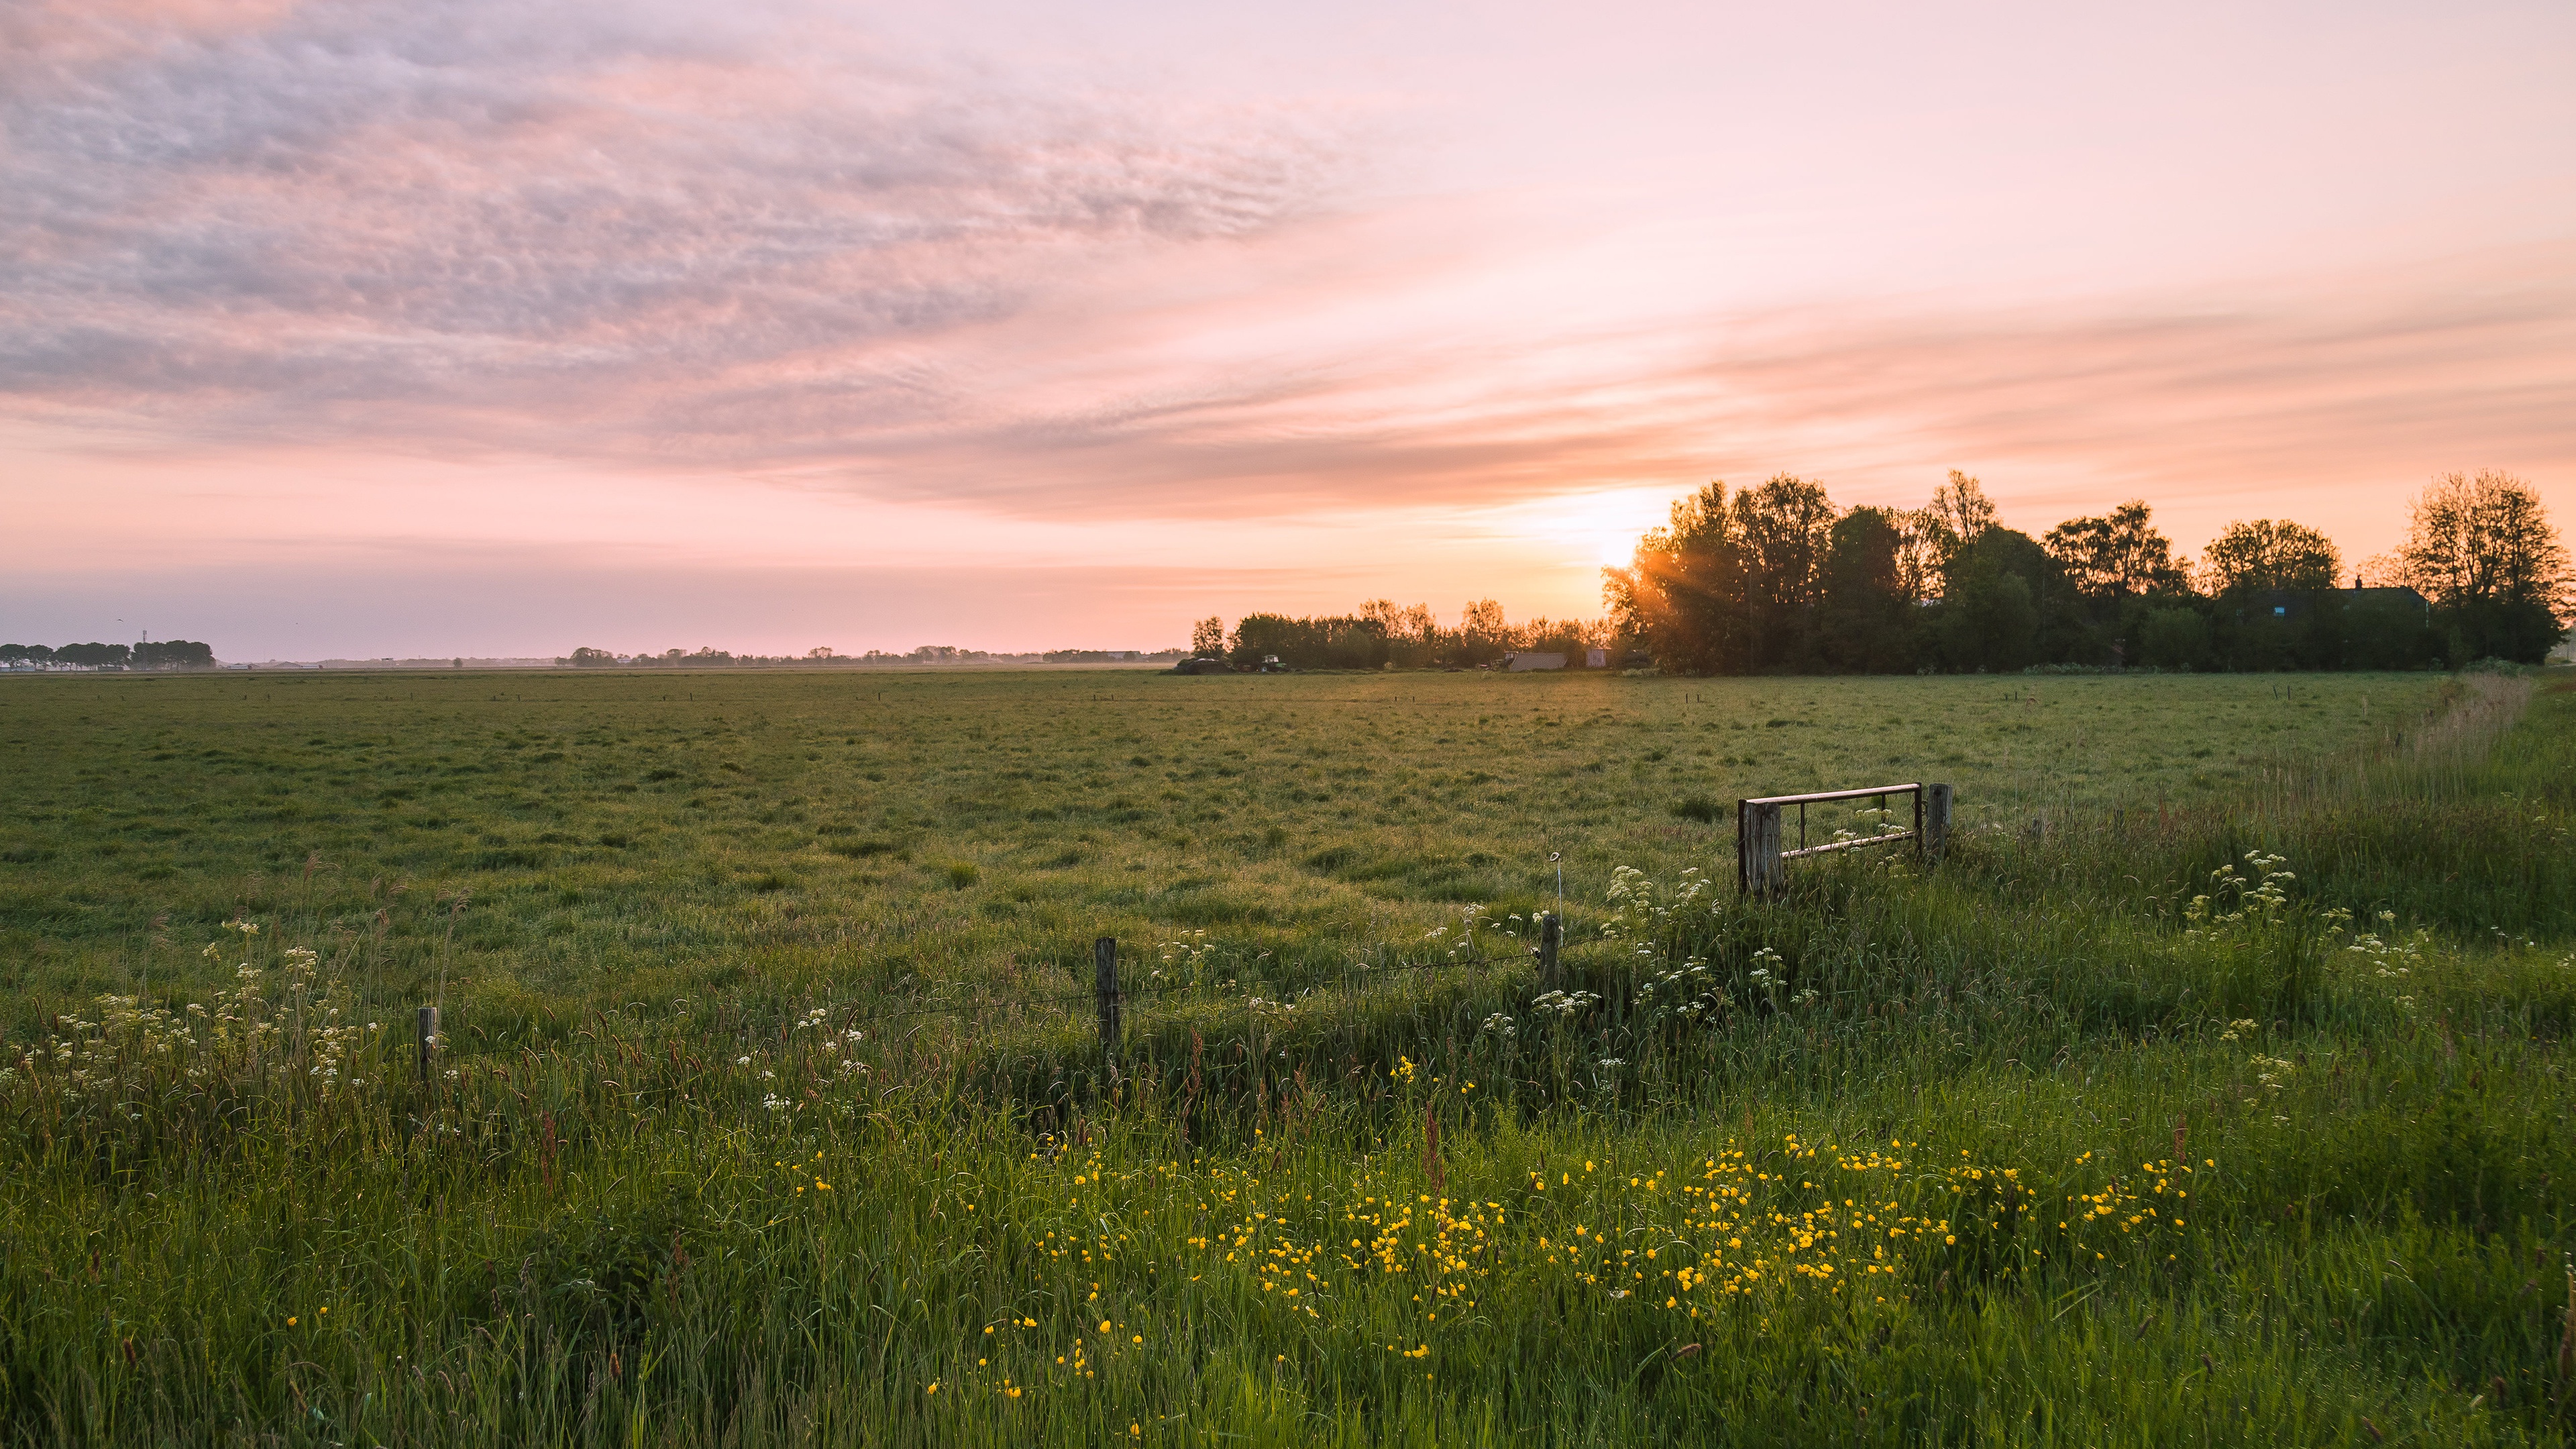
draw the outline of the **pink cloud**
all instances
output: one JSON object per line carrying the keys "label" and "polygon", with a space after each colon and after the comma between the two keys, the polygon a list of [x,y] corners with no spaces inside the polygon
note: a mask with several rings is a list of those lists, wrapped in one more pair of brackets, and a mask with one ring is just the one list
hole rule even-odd
{"label": "pink cloud", "polygon": [[[1523,613],[1590,608],[1599,513],[1712,477],[1820,476],[1843,502],[1916,503],[1949,466],[1977,471],[2025,528],[2141,495],[2188,547],[2234,516],[2302,516],[2361,556],[2386,546],[2426,474],[2493,465],[2532,475],[2567,518],[2576,463],[2576,294],[2563,161],[2528,138],[2564,133],[2565,98],[2516,83],[2564,20],[2503,7],[2428,32],[2392,14],[2337,33],[2337,67],[2291,68],[2314,38],[2272,16],[2165,14],[2131,64],[2081,15],[2013,23],[1615,7],[1595,21],[1507,7],[1469,37],[1445,14],[1323,12],[1295,34],[1256,16],[1131,8],[887,11],[874,31],[795,3],[556,10],[499,4],[41,3],[0,13],[0,445],[51,459],[10,483],[80,558],[266,539],[312,562],[460,578],[531,542],[637,579],[817,563],[816,551],[885,539],[926,558],[949,531],[1009,538],[1014,567],[1187,556],[1279,606],[1330,607],[1341,589],[1434,598],[1494,591]],[[1551,511],[1588,511],[1579,559],[1549,553]],[[1459,537],[1484,537],[1500,581],[1479,587]],[[2390,80],[2423,72],[2423,98],[2394,114]],[[1493,552],[1491,520],[1508,514],[1526,546]],[[1188,581],[1151,608],[1205,606]],[[1723,51],[1724,86],[1692,57]]]}

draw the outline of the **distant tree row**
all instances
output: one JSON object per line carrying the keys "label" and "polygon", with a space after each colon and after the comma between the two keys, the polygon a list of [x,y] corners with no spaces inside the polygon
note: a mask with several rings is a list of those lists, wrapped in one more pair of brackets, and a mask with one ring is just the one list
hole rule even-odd
{"label": "distant tree row", "polygon": [[212,668],[216,662],[210,646],[202,642],[171,640],[134,644],[75,643],[58,646],[0,644],[0,665],[63,665],[97,669],[126,669],[151,670]]}
{"label": "distant tree row", "polygon": [[573,667],[672,667],[696,669],[715,667],[763,667],[976,661],[990,657],[980,651],[965,650],[950,646],[923,646],[905,654],[889,654],[872,650],[863,655],[843,655],[824,645],[797,655],[766,656],[736,653],[707,646],[692,651],[674,648],[658,653],[645,652],[621,656],[616,651],[583,646],[556,663]]}
{"label": "distant tree row", "polygon": [[2342,559],[2324,533],[2291,521],[2233,522],[2192,566],[2153,526],[2147,504],[2132,500],[2099,517],[2070,518],[2038,538],[2001,526],[1977,480],[1954,471],[1920,510],[1835,506],[1819,484],[1787,474],[1735,492],[1716,482],[1673,504],[1669,522],[1641,539],[1630,567],[1604,571],[1611,630],[1637,638],[1662,670],[1684,673],[2004,671],[2043,665],[2255,670],[2422,667],[2491,658],[2540,663],[2576,612],[2576,574],[2533,489],[2498,472],[2439,477],[2414,504],[2407,542],[2342,585]]}
{"label": "distant tree row", "polygon": [[1294,669],[1470,668],[1492,665],[1514,651],[1562,652],[1579,661],[1587,647],[1618,648],[1615,628],[1607,621],[1532,619],[1516,626],[1507,622],[1501,604],[1487,598],[1466,604],[1455,627],[1442,625],[1428,605],[1399,606],[1389,599],[1369,600],[1356,614],[1302,617],[1260,612],[1242,617],[1229,635],[1221,618],[1206,618],[1193,627],[1192,655],[1254,667],[1271,658]]}
{"label": "distant tree row", "polygon": [[1081,663],[1177,660],[1184,652],[1176,648],[1157,651],[1067,649],[1035,653],[998,653],[946,645],[923,645],[902,654],[873,650],[855,656],[819,646],[801,655],[760,656],[703,647],[694,651],[671,649],[659,654],[620,655],[614,651],[584,646],[555,661],[562,666],[634,668],[671,667],[697,669],[716,667],[857,667],[973,663]]}

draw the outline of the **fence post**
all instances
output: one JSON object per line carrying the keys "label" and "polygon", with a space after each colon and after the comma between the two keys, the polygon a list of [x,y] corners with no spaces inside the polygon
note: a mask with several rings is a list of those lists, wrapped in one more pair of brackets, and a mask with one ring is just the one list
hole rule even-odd
{"label": "fence post", "polygon": [[1554,990],[1562,985],[1559,958],[1562,936],[1561,920],[1555,912],[1542,915],[1538,950],[1540,983],[1543,990]]}
{"label": "fence post", "polygon": [[1736,820],[1736,846],[1739,894],[1748,894],[1750,890],[1750,874],[1748,860],[1748,846],[1749,832],[1747,803],[1740,798],[1737,803]]}
{"label": "fence post", "polygon": [[1120,1020],[1116,943],[1113,937],[1100,937],[1095,942],[1095,985],[1098,1001],[1099,1027],[1104,1056],[1114,1070],[1119,1050]]}
{"label": "fence post", "polygon": [[424,1086],[431,1084],[433,1075],[433,1053],[436,1047],[440,1021],[440,1009],[435,1006],[418,1007],[416,1014],[416,1032],[419,1075]]}
{"label": "fence post", "polygon": [[1738,836],[1739,891],[1749,896],[1764,896],[1777,892],[1784,879],[1782,852],[1782,805],[1753,801],[1739,801]]}
{"label": "fence post", "polygon": [[1953,787],[1946,782],[1926,785],[1921,843],[1927,859],[1937,862],[1943,857],[1952,819]]}

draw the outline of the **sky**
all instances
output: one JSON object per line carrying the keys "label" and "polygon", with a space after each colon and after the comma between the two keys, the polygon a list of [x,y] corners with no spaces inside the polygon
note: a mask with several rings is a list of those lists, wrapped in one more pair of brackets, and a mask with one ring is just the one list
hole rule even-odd
{"label": "sky", "polygon": [[1199,616],[1498,599],[1513,618],[1599,613],[1600,571],[1699,483],[1798,473],[1846,504],[1920,505],[1951,468],[1971,473],[2026,532],[2140,497],[2186,553],[2238,518],[2289,517],[2327,531],[2354,565],[2392,546],[2431,475],[2496,467],[2535,484],[2563,531],[2576,525],[2576,7],[2540,4],[1587,4],[945,0],[938,4],[202,0],[13,0],[0,8],[0,636],[23,642],[194,637],[232,659],[733,649],[1166,648]]}

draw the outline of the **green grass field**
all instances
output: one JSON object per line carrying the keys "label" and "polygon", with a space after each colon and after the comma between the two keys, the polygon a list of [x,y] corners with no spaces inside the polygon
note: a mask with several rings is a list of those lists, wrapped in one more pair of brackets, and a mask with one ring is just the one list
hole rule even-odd
{"label": "green grass field", "polygon": [[[2576,1411],[2576,1148],[2566,1038],[2576,999],[2576,695],[2563,675],[1689,680],[1431,675],[1185,678],[1102,672],[1005,676],[793,674],[48,678],[1,681],[0,1427],[12,1442],[403,1443],[2565,1443]],[[1962,832],[1946,862],[1846,857],[1800,870],[1786,900],[1735,899],[1734,797],[1922,778],[1958,785]],[[1114,1071],[1092,1035],[1090,940],[1120,938],[1134,995]],[[1525,938],[1556,892],[1563,865],[1567,980],[1537,981]],[[438,1001],[448,1036],[426,1083],[410,1060],[409,1009]]]}
{"label": "green grass field", "polygon": [[38,678],[0,682],[0,753],[13,783],[0,835],[0,982],[15,1029],[47,1010],[148,981],[209,988],[194,956],[207,931],[240,912],[318,918],[370,937],[371,989],[416,994],[450,961],[449,999],[529,1013],[712,993],[829,994],[931,982],[1010,984],[1088,955],[1096,933],[1144,943],[1203,929],[1245,963],[1265,950],[1312,968],[1420,936],[1470,901],[1524,914],[1556,897],[1549,853],[1563,854],[1569,913],[1593,909],[1615,867],[1729,869],[1735,797],[1915,779],[1954,781],[1963,828],[2025,829],[2032,818],[2197,805],[2264,789],[2281,761],[2316,761],[2421,724],[2435,697],[2428,675],[2272,679],[2112,678],[1700,681],[1468,675],[1177,678],[1145,674],[590,674]]}

